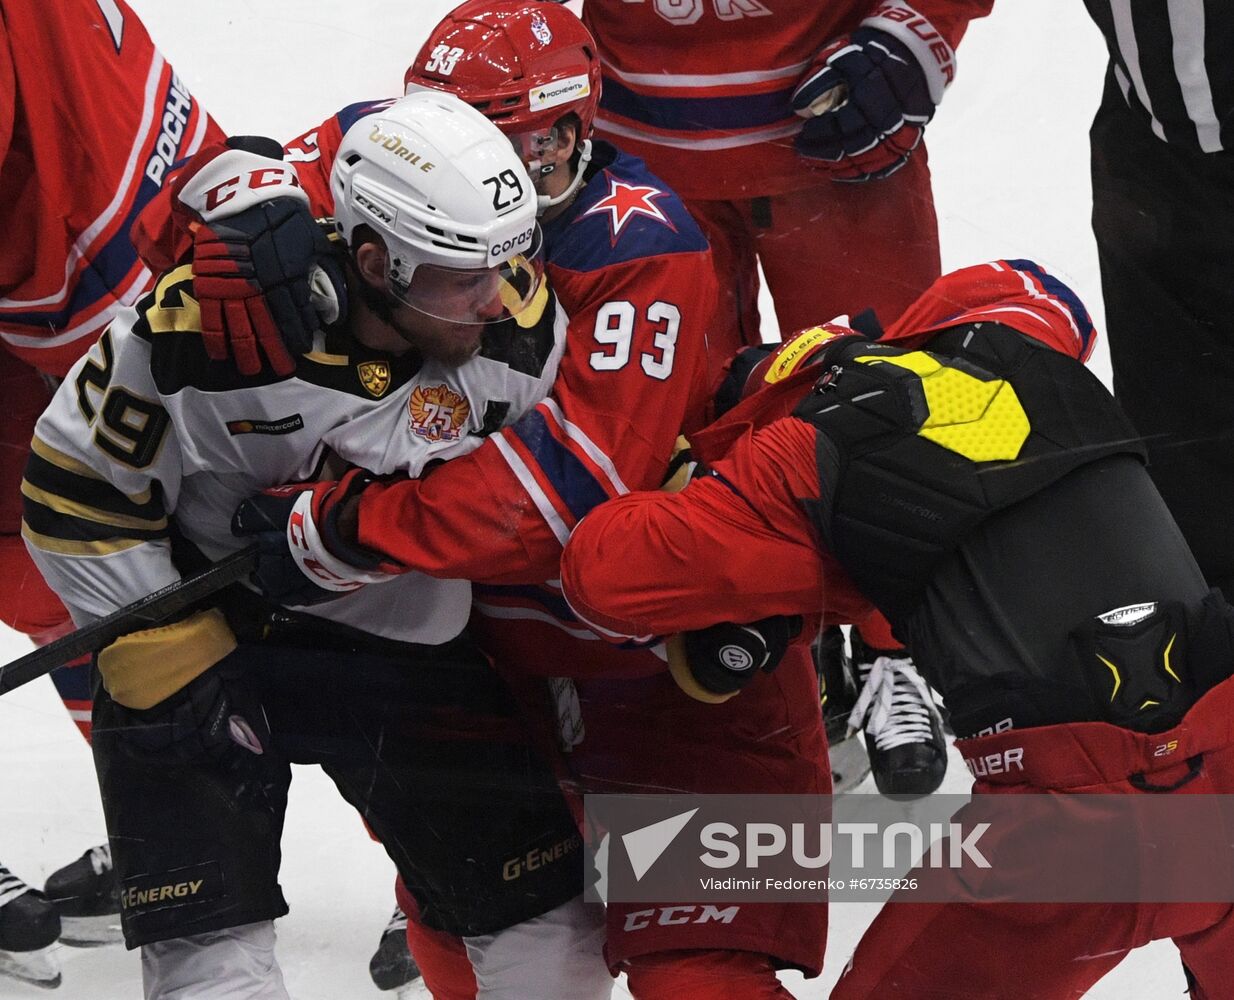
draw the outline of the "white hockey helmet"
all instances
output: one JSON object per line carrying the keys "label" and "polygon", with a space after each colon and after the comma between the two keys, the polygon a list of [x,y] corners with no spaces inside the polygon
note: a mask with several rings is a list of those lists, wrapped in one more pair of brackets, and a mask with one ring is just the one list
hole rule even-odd
{"label": "white hockey helmet", "polygon": [[433,90],[402,97],[380,112],[359,119],[343,137],[330,178],[337,230],[351,247],[357,227],[367,225],[384,240],[389,260],[387,288],[399,300],[426,314],[458,323],[488,323],[515,316],[532,302],[542,283],[541,235],[536,223],[537,195],[522,162],[506,137],[483,115],[453,95]]}

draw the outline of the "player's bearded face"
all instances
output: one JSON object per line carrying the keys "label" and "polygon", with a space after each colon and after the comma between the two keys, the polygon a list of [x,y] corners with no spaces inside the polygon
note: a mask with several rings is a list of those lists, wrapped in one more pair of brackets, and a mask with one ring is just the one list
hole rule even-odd
{"label": "player's bearded face", "polygon": [[435,360],[452,367],[460,367],[479,351],[484,330],[484,325],[457,323],[427,315],[396,300],[392,313],[392,325],[402,339],[424,358]]}
{"label": "player's bearded face", "polygon": [[501,318],[505,310],[500,295],[501,277],[497,270],[461,271],[422,267],[413,276],[411,288],[414,302],[423,303],[423,308],[412,305],[400,298],[393,309],[392,324],[403,339],[423,356],[453,366],[462,365],[479,351],[486,323]]}

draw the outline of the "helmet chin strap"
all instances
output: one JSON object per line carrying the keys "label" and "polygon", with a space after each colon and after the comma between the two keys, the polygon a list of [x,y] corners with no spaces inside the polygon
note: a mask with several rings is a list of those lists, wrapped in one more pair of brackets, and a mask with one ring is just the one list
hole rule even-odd
{"label": "helmet chin strap", "polygon": [[[583,181],[585,170],[592,156],[592,146],[590,140],[583,140],[578,147],[578,154],[574,175],[569,184],[561,193],[555,196],[537,194],[537,215],[541,215],[546,211],[571,199],[576,193]],[[539,168],[539,176],[544,177],[556,170],[554,165]]]}

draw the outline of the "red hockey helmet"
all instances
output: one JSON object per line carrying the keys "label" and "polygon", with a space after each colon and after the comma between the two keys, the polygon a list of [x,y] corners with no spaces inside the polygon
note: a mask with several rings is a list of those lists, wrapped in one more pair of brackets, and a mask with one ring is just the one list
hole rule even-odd
{"label": "red hockey helmet", "polygon": [[403,79],[408,91],[420,87],[449,90],[479,110],[509,136],[546,132],[566,113],[573,111],[580,118],[579,140],[589,136],[600,97],[600,67],[593,38],[578,17],[561,5],[530,0],[469,0],[451,11],[433,30]]}

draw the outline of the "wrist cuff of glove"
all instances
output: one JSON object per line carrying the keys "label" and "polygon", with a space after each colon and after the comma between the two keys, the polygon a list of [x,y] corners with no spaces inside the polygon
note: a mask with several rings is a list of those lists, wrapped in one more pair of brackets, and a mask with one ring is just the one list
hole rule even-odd
{"label": "wrist cuff of glove", "polygon": [[736,690],[723,694],[711,691],[699,681],[691,667],[686,649],[685,635],[677,634],[666,639],[667,660],[670,674],[677,685],[686,695],[698,701],[711,704],[718,704],[726,701],[738,694]]}
{"label": "wrist cuff of glove", "polygon": [[348,496],[328,509],[321,526],[321,537],[327,551],[349,566],[365,571],[383,578],[388,575],[383,571],[381,556],[347,539],[341,527],[341,519],[353,497]]}
{"label": "wrist cuff of glove", "polygon": [[684,633],[683,647],[694,678],[702,688],[715,695],[730,695],[747,686],[758,672],[775,670],[789,645],[800,633],[803,624],[800,616],[785,617],[773,616],[749,624],[721,623],[702,630]]}
{"label": "wrist cuff of glove", "polygon": [[309,199],[300,184],[294,165],[245,149],[221,148],[197,154],[204,160],[198,166],[193,160],[173,185],[172,193],[176,208],[205,223],[236,215],[256,205],[278,197],[291,197],[309,206]]}
{"label": "wrist cuff of glove", "polygon": [[165,700],[233,651],[237,645],[235,637],[219,609],[211,609],[196,613],[178,622],[129,634],[118,639],[98,654],[97,663],[104,686],[115,702],[130,709],[147,709]]}
{"label": "wrist cuff of glove", "polygon": [[381,554],[359,544],[356,538],[359,499],[366,489],[379,479],[362,468],[353,468],[344,473],[327,501],[321,527],[323,541],[330,552],[351,566],[377,574],[397,574],[398,570],[383,559]]}
{"label": "wrist cuff of glove", "polygon": [[904,3],[889,2],[881,4],[877,12],[861,22],[861,26],[878,30],[890,35],[907,47],[925,74],[931,100],[937,106],[941,101],[945,90],[955,78],[956,56],[954,49],[928,19]]}
{"label": "wrist cuff of glove", "polygon": [[[301,571],[318,586],[326,590],[343,593],[358,589],[367,584],[390,580],[392,575],[369,568],[374,562],[371,555],[349,545],[343,540],[338,529],[338,517],[342,507],[342,500],[326,510],[320,526],[316,521],[313,510],[314,498],[313,491],[305,490],[300,494],[292,508],[287,529],[288,546]],[[341,484],[335,489],[345,489]]]}

